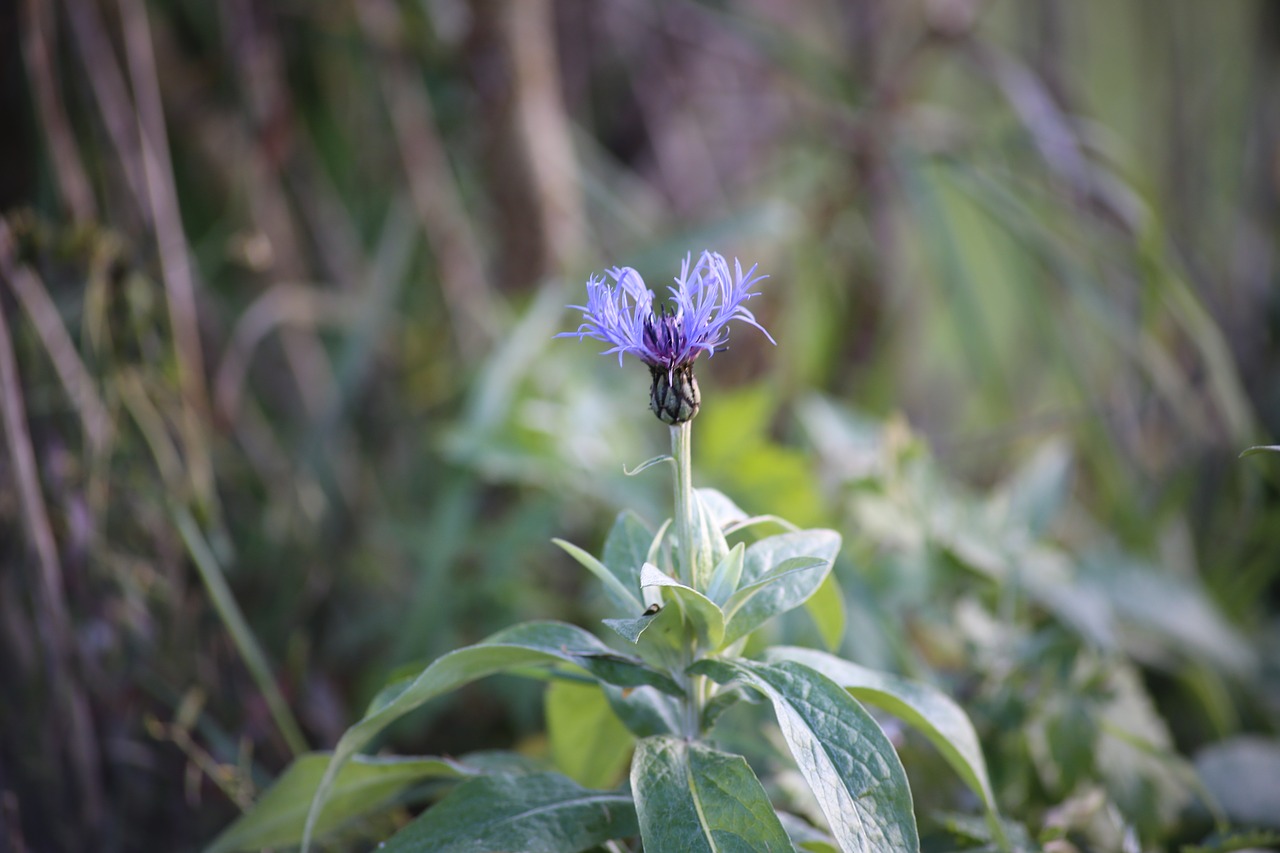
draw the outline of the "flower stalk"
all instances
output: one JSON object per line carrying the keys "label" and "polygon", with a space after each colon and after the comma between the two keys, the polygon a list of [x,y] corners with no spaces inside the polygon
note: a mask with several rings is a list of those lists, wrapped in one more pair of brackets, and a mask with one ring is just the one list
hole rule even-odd
{"label": "flower stalk", "polygon": [[690,587],[698,588],[696,551],[694,543],[695,517],[694,497],[691,472],[691,422],[685,421],[670,427],[675,474],[674,481],[674,515],[678,544],[680,581]]}

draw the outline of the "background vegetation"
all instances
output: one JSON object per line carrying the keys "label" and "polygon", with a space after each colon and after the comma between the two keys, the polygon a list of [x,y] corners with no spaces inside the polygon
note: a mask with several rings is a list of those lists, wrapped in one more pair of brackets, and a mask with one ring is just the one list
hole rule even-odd
{"label": "background vegetation", "polygon": [[[525,617],[594,623],[600,603],[553,535],[596,547],[620,508],[664,518],[668,484],[655,472],[627,479],[621,468],[661,452],[667,433],[646,411],[648,377],[551,335],[571,326],[588,271],[633,264],[655,285],[676,272],[683,253],[711,246],[772,273],[757,313],[779,341],[776,350],[747,335],[703,368],[694,475],[751,510],[844,531],[845,655],[940,683],[966,706],[980,729],[1004,813],[1047,849],[1166,849],[1230,826],[1279,829],[1280,775],[1280,461],[1239,451],[1280,437],[1280,6],[1260,0],[928,0],[788,3],[783,0],[362,0],[356,1],[24,0],[1,10],[0,387],[5,436],[0,458],[0,846],[18,850],[198,850],[302,748],[329,746],[396,667],[432,657]],[[400,752],[453,753],[501,745],[546,755],[539,688],[498,679],[433,706],[393,735]],[[981,838],[955,780],[898,733],[930,845],[947,850]]]}

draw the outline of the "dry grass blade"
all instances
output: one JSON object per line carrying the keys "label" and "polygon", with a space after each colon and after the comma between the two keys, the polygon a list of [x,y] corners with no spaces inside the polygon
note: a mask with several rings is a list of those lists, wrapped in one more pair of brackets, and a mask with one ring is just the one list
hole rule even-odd
{"label": "dry grass blade", "polygon": [[58,91],[53,65],[52,26],[52,4],[38,0],[26,0],[23,4],[23,53],[28,74],[32,83],[35,105],[48,140],[50,155],[56,165],[54,172],[63,201],[75,221],[86,221],[95,218],[96,210],[92,189],[80,157],[68,117]]}
{"label": "dry grass blade", "polygon": [[56,542],[43,496],[34,449],[27,423],[26,409],[7,317],[0,300],[0,394],[6,438],[28,531],[38,559],[41,616],[35,620],[47,655],[51,688],[51,709],[57,724],[64,727],[68,742],[67,753],[74,769],[85,820],[91,826],[99,825],[103,817],[103,797],[97,740],[93,729],[88,701],[72,670],[74,639]]}
{"label": "dry grass blade", "polygon": [[132,196],[138,216],[149,225],[151,211],[147,201],[147,189],[141,161],[141,147],[132,103],[125,80],[96,4],[68,2],[66,9],[77,50],[114,154],[123,174],[125,184]]}
{"label": "dry grass blade", "polygon": [[76,406],[93,452],[97,454],[106,450],[112,435],[111,420],[73,341],[62,321],[57,308],[40,279],[29,267],[15,264],[13,238],[7,224],[0,222],[0,276],[7,280],[32,322],[68,395]]}
{"label": "dry grass blade", "polygon": [[[281,51],[246,0],[236,0],[226,5],[229,47],[238,72],[241,88],[255,124],[262,129],[254,138],[245,138],[243,165],[232,166],[235,171],[244,170],[243,187],[255,220],[272,249],[274,274],[297,281],[310,276],[282,179],[281,161],[291,154],[296,122],[284,73]],[[301,400],[309,416],[318,416],[334,382],[331,368],[319,340],[297,327],[283,330],[282,342]]]}
{"label": "dry grass blade", "polygon": [[183,229],[167,139],[147,12],[140,0],[118,0],[123,19],[126,50],[142,142],[142,158],[146,189],[166,291],[185,404],[182,425],[186,462],[196,493],[202,500],[211,501],[215,499],[212,467],[205,439],[202,418],[208,411],[196,300],[196,284],[190,251]]}

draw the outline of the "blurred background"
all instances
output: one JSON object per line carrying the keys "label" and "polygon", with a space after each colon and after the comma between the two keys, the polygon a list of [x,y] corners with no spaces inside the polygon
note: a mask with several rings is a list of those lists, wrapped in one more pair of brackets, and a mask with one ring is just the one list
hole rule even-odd
{"label": "blurred background", "polygon": [[[648,374],[553,333],[574,328],[587,274],[616,264],[636,266],[657,291],[691,250],[715,249],[771,274],[752,306],[779,346],[741,326],[729,351],[699,368],[705,405],[694,430],[695,482],[723,490],[747,510],[841,530],[843,622],[783,621],[775,637],[831,642],[850,658],[936,682],[966,705],[982,737],[1002,808],[1032,849],[1170,850],[1228,827],[1280,829],[1280,456],[1238,454],[1280,440],[1280,7],[1265,0],[813,0],[330,0],[21,0],[0,6],[0,395],[4,424],[0,471],[0,850],[199,850],[302,750],[329,747],[391,674],[524,618],[559,618],[590,626],[611,613],[553,535],[597,551],[616,513],[630,507],[654,524],[668,515],[669,485],[661,467],[629,479],[621,470],[665,450],[667,431],[647,412]],[[393,732],[388,745],[421,755],[500,747],[546,755],[539,685],[493,679],[433,705]],[[976,807],[927,747],[896,728],[930,850],[982,843]]]}

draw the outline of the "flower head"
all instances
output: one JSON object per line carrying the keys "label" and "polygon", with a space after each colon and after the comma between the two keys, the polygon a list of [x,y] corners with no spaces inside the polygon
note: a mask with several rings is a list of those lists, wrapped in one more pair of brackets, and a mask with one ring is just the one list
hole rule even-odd
{"label": "flower head", "polygon": [[697,413],[699,398],[691,367],[698,356],[704,352],[710,357],[727,343],[729,322],[736,319],[758,328],[773,343],[773,339],[744,305],[755,294],[750,288],[766,276],[755,275],[756,265],[744,272],[736,259],[732,270],[723,255],[705,250],[694,264],[690,254],[684,260],[674,286],[669,288],[671,299],[655,307],[655,296],[635,269],[627,267],[607,270],[612,282],[593,276],[587,281],[588,304],[571,306],[583,312],[583,321],[577,331],[560,333],[557,337],[593,338],[611,345],[603,354],[617,353],[620,365],[626,353],[634,355],[649,367],[654,381],[650,407],[665,422],[674,424],[689,420]]}

